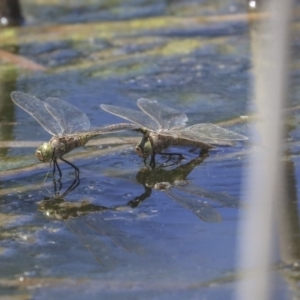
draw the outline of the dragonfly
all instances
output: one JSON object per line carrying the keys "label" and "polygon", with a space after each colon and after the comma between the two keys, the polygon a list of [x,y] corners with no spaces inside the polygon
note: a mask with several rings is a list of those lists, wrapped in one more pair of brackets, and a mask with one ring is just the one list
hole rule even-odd
{"label": "dragonfly", "polygon": [[57,159],[59,159],[71,166],[75,171],[75,178],[72,186],[70,186],[68,191],[75,189],[79,185],[80,181],[79,177],[80,171],[75,165],[63,158],[64,155],[77,148],[83,146],[92,138],[102,134],[130,129],[134,129],[135,125],[127,123],[104,126],[93,129],[90,126],[90,120],[86,114],[76,107],[65,101],[58,98],[49,97],[43,101],[32,95],[17,91],[11,92],[11,98],[14,103],[20,107],[38,121],[39,123],[52,137],[49,141],[41,144],[35,152],[35,156],[42,162],[48,162],[53,163],[53,179],[57,168],[59,175],[59,182],[62,176],[62,173],[58,164]]}
{"label": "dragonfly", "polygon": [[230,146],[234,145],[234,141],[247,140],[246,136],[231,131],[210,123],[198,124],[186,127],[186,122],[189,120],[186,114],[160,103],[155,100],[151,100],[144,98],[137,99],[137,105],[141,111],[138,111],[122,107],[112,105],[102,104],[100,106],[103,110],[134,123],[140,127],[133,130],[143,134],[141,141],[136,145],[135,150],[138,155],[143,158],[144,163],[146,166],[146,161],[149,156],[151,157],[149,166],[155,168],[155,155],[159,154],[178,155],[182,158],[182,153],[163,153],[162,151],[173,145],[191,146],[201,148],[200,154],[204,153],[215,146]]}

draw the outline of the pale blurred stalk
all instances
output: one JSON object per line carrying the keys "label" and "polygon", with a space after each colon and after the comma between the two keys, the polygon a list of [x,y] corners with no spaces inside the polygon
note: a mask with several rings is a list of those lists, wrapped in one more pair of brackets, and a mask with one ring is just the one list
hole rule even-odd
{"label": "pale blurred stalk", "polygon": [[289,49],[289,38],[290,22],[293,0],[271,0],[265,1],[263,9],[267,16],[256,28],[252,27],[251,38],[253,58],[254,84],[254,101],[259,117],[255,127],[255,136],[258,136],[258,142],[250,159],[250,166],[245,187],[245,192],[247,204],[247,208],[241,211],[238,246],[238,270],[249,275],[238,281],[235,295],[237,300],[253,299],[257,300],[264,299],[271,299],[271,275],[270,268],[273,261],[273,246],[277,246],[274,241],[275,225],[275,219],[277,215],[280,201],[284,196],[283,192],[284,186],[282,159],[283,155],[283,113],[287,92],[288,77],[287,72]]}

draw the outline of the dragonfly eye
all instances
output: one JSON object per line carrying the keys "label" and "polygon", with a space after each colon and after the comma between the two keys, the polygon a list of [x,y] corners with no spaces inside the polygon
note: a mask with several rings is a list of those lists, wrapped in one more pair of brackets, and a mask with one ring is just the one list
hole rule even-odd
{"label": "dragonfly eye", "polygon": [[137,145],[135,149],[136,153],[141,157],[143,157],[143,152],[141,147]]}
{"label": "dragonfly eye", "polygon": [[152,153],[152,147],[151,143],[148,138],[147,136],[145,139],[144,137],[138,145],[137,143],[135,150],[137,154],[145,159],[149,157]]}
{"label": "dragonfly eye", "polygon": [[37,149],[35,153],[35,156],[42,162],[50,162],[52,160],[53,152],[51,147],[49,143],[42,143]]}
{"label": "dragonfly eye", "polygon": [[143,151],[143,156],[144,158],[148,158],[152,153],[152,146],[150,141],[149,140],[144,144]]}

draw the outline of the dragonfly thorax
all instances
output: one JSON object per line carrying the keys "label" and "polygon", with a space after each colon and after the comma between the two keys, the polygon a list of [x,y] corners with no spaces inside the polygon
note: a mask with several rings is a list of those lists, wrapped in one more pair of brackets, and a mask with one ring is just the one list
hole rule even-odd
{"label": "dragonfly thorax", "polygon": [[41,144],[37,149],[35,153],[35,156],[42,162],[50,162],[52,160],[53,156],[53,151],[51,146],[49,142],[44,142],[46,143]]}

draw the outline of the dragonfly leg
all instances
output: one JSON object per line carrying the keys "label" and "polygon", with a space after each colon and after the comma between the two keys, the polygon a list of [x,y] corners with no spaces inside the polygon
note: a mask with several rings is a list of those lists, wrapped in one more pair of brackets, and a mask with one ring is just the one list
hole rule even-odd
{"label": "dragonfly leg", "polygon": [[57,161],[57,159],[54,160],[54,166],[55,164],[59,173],[59,177],[58,181],[60,181],[62,177],[62,173]]}
{"label": "dragonfly leg", "polygon": [[72,183],[68,188],[63,194],[63,196],[65,196],[76,188],[80,183],[80,175],[79,177],[80,173],[79,168],[78,168],[73,164],[70,162],[66,160],[61,157],[60,159],[71,166],[72,167],[74,168],[75,172],[75,178]]}
{"label": "dragonfly leg", "polygon": [[147,163],[146,162],[147,158],[144,158],[143,160],[145,167],[147,167]]}
{"label": "dragonfly leg", "polygon": [[76,177],[71,184],[61,196],[62,198],[64,197],[72,191],[79,185],[80,182]]}
{"label": "dragonfly leg", "polygon": [[52,158],[50,162],[50,168],[52,163],[53,163],[53,179],[55,174],[56,168],[55,161],[56,159],[54,154],[55,150],[55,147],[52,155]]}
{"label": "dragonfly leg", "polygon": [[[56,181],[54,177],[53,178],[54,190],[54,194],[56,195],[60,194],[59,193],[62,188],[62,184],[60,180]],[[59,183],[59,185],[57,188],[57,183]]]}
{"label": "dragonfly leg", "polygon": [[[62,176],[62,175],[61,171],[57,162],[57,160],[55,157],[53,160],[53,176],[54,190],[55,194],[58,194],[62,187],[62,184],[60,180]],[[60,176],[58,180],[56,182],[55,177],[55,172],[57,167],[59,173],[59,177]],[[59,182],[59,186],[57,189],[57,182]]]}
{"label": "dragonfly leg", "polygon": [[190,149],[189,148],[189,153],[196,153],[197,150],[198,152],[199,147],[194,147]]}
{"label": "dragonfly leg", "polygon": [[54,148],[51,161],[50,162],[50,167],[52,162],[53,164],[53,179],[55,176],[56,168],[56,166],[59,173],[59,178],[58,180],[59,182],[62,176],[62,173],[59,166],[57,162],[57,159],[55,155],[55,148]]}
{"label": "dragonfly leg", "polygon": [[170,153],[162,152],[158,154],[163,155],[168,155],[169,157],[177,155],[180,159],[184,159],[184,156],[180,153],[171,153],[173,152]]}
{"label": "dragonfly leg", "polygon": [[172,156],[176,156],[174,155],[178,156],[178,161],[175,162],[178,163],[183,159],[184,159],[184,156],[180,153],[167,153],[163,152],[165,153],[160,153],[158,154],[164,155],[168,155],[169,157],[166,161],[165,163],[169,162],[171,160]]}
{"label": "dragonfly leg", "polygon": [[151,154],[151,157],[150,161],[149,166],[154,169],[155,167],[155,157],[156,153],[153,152],[153,154]]}

